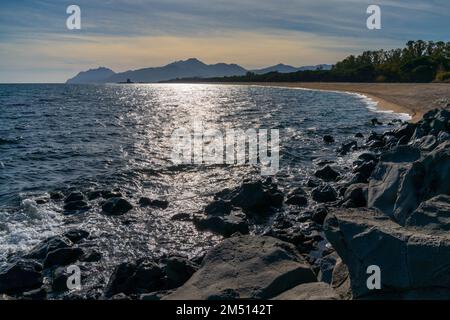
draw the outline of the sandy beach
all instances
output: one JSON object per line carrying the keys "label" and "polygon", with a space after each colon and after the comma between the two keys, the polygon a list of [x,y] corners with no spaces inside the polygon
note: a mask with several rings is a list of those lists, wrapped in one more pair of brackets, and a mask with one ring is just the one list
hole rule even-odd
{"label": "sandy beach", "polygon": [[311,82],[307,83],[301,82],[295,83],[244,83],[246,84],[300,88],[353,92],[362,94],[378,102],[378,108],[385,110],[390,110],[401,113],[407,113],[413,117],[411,121],[416,122],[420,120],[424,113],[434,108],[450,106],[450,84],[440,83],[428,83],[424,84],[420,83],[315,83]]}

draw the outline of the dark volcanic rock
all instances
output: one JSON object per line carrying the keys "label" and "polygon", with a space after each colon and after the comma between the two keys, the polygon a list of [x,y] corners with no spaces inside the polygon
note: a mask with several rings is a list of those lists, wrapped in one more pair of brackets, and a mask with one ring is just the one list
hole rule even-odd
{"label": "dark volcanic rock", "polygon": [[66,231],[63,235],[63,237],[65,237],[71,241],[71,242],[76,243],[80,242],[80,241],[85,239],[89,236],[89,232],[86,231],[81,229],[73,229]]}
{"label": "dark volcanic rock", "polygon": [[345,155],[349,153],[350,151],[355,150],[357,149],[358,145],[356,141],[353,140],[342,144],[340,148],[336,151],[341,155]]}
{"label": "dark volcanic rock", "polygon": [[310,267],[297,252],[294,246],[271,237],[257,236],[248,236],[231,237],[225,240],[210,251],[206,256],[200,269],[182,286],[173,293],[163,298],[169,300],[198,299],[202,300],[209,299],[266,299],[274,297],[285,291],[303,283],[315,282],[316,278]]}
{"label": "dark volcanic rock", "polygon": [[49,195],[50,195],[50,199],[56,201],[61,200],[65,197],[64,196],[61,192],[50,192]]}
{"label": "dark volcanic rock", "polygon": [[330,135],[327,135],[323,136],[323,141],[326,143],[334,143],[335,141],[334,137]]}
{"label": "dark volcanic rock", "polygon": [[217,233],[225,237],[228,237],[237,232],[244,234],[248,234],[249,230],[248,224],[246,220],[245,215],[233,212],[229,215],[225,216],[216,216],[198,217],[194,217],[194,223],[197,228],[201,230],[209,230],[213,232]]}
{"label": "dark volcanic rock", "polygon": [[360,207],[364,207],[367,205],[368,189],[368,185],[366,184],[353,184],[348,187],[345,193],[344,198],[345,203],[344,204],[345,207],[353,207],[355,208]]}
{"label": "dark volcanic rock", "polygon": [[84,253],[81,248],[60,248],[53,251],[49,252],[44,260],[44,268],[52,267],[57,266],[64,266],[72,263],[77,261]]}
{"label": "dark volcanic rock", "polygon": [[87,203],[83,200],[76,200],[74,201],[66,202],[64,205],[64,209],[66,212],[67,213],[72,213],[78,211],[84,211],[89,210],[89,207]]}
{"label": "dark volcanic rock", "polygon": [[317,224],[322,225],[328,213],[328,212],[327,208],[323,207],[319,207],[315,209],[312,216],[312,220],[317,223]]}
{"label": "dark volcanic rock", "polygon": [[299,206],[305,206],[308,204],[308,200],[305,196],[301,195],[292,195],[287,198],[286,203],[287,204]]}
{"label": "dark volcanic rock", "polygon": [[192,219],[191,215],[187,213],[180,213],[173,215],[171,218],[172,221],[191,221]]}
{"label": "dark volcanic rock", "polygon": [[64,201],[65,201],[65,203],[75,202],[77,201],[81,201],[85,200],[84,195],[80,192],[73,192],[69,194]]}
{"label": "dark volcanic rock", "polygon": [[136,263],[122,263],[115,269],[109,280],[105,293],[106,297],[111,297],[119,293],[123,293],[127,295],[150,292],[160,290],[165,287],[164,278],[164,273],[161,267],[156,263],[151,261],[143,260]]}
{"label": "dark volcanic rock", "polygon": [[38,288],[42,285],[43,281],[42,272],[42,266],[35,261],[31,260],[20,260],[9,264],[5,266],[0,269],[0,293],[15,294],[34,289]]}
{"label": "dark volcanic rock", "polygon": [[33,259],[42,260],[46,257],[48,253],[57,249],[68,248],[72,246],[72,242],[67,238],[63,236],[53,236],[43,241],[31,250],[26,256],[26,258]]}
{"label": "dark volcanic rock", "polygon": [[133,208],[133,206],[126,200],[122,198],[110,198],[103,204],[102,209],[105,214],[110,215],[120,215],[124,214]]}
{"label": "dark volcanic rock", "polygon": [[334,181],[340,176],[339,173],[328,165],[323,168],[318,170],[314,173],[315,176],[325,181]]}
{"label": "dark volcanic rock", "polygon": [[168,284],[168,288],[174,288],[178,287],[182,285],[197,271],[198,267],[186,258],[178,257],[171,257],[166,261],[166,265],[164,269],[167,279]]}
{"label": "dark volcanic rock", "polygon": [[67,272],[66,267],[58,267],[53,271],[52,276],[52,290],[56,292],[61,292],[68,291],[67,281],[69,277],[72,275]]}
{"label": "dark volcanic rock", "polygon": [[230,201],[220,199],[214,201],[208,205],[207,205],[205,209],[205,213],[208,215],[212,215],[221,216],[230,214],[231,210],[232,210],[232,206]]}
{"label": "dark volcanic rock", "polygon": [[314,200],[320,203],[331,202],[336,201],[337,199],[337,193],[333,187],[329,185],[324,185],[316,188],[312,190],[311,194],[313,199]]}
{"label": "dark volcanic rock", "polygon": [[141,197],[139,201],[140,206],[143,207],[153,207],[162,209],[166,209],[167,208],[169,204],[168,201],[164,200],[153,199],[146,197]]}

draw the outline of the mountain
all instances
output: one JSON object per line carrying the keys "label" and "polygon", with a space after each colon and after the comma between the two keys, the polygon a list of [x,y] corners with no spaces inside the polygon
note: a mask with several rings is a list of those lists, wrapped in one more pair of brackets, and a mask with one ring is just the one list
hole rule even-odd
{"label": "mountain", "polygon": [[261,69],[252,70],[250,71],[256,74],[263,74],[271,72],[288,73],[294,72],[298,71],[298,68],[289,65],[281,64],[281,63],[276,65]]}
{"label": "mountain", "polygon": [[325,70],[330,70],[332,66],[333,65],[323,64],[312,66],[294,67],[289,65],[281,64],[281,63],[276,65],[261,69],[252,70],[251,72],[252,72],[259,75],[265,74],[271,72],[286,73],[290,73],[299,71],[316,70],[320,69]]}
{"label": "mountain", "polygon": [[[129,79],[134,82],[138,83],[143,82],[149,83],[154,82],[165,81],[178,78],[196,77],[200,78],[217,77],[240,75],[245,75],[247,70],[235,64],[229,64],[221,63],[208,65],[194,58],[192,58],[187,60],[174,62],[162,67],[154,67],[128,71],[120,73],[113,73],[102,78],[100,77],[95,77],[96,81],[82,82],[83,81],[92,79],[84,76],[85,73],[81,73],[74,78],[70,79],[67,83],[90,83],[94,82],[111,83],[125,82]],[[91,74],[92,70],[85,72]]]}
{"label": "mountain", "polygon": [[[192,78],[206,78],[232,76],[241,76],[246,74],[247,70],[236,64],[230,64],[220,63],[208,65],[194,58],[185,60],[177,61],[161,67],[152,67],[118,73],[106,68],[101,67],[97,69],[93,69],[80,73],[73,78],[69,79],[66,83],[70,84],[91,83],[112,83],[127,82],[128,79],[133,82],[138,83],[148,83],[173,80],[173,79]],[[283,64],[280,64],[266,68],[251,71],[257,74],[263,74],[271,72],[287,73],[308,70],[316,70],[320,68],[327,70],[331,69],[331,65],[323,65],[299,67],[299,68]]]}
{"label": "mountain", "polygon": [[100,67],[96,69],[91,69],[87,71],[84,71],[79,73],[74,77],[66,81],[67,84],[71,84],[94,83],[103,83],[105,79],[109,78],[115,74],[115,72],[110,69],[104,67]]}

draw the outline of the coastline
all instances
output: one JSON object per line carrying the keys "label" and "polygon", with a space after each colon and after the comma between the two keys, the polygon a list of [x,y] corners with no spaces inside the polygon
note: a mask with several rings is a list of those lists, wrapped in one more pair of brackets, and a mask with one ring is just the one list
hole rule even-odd
{"label": "coastline", "polygon": [[[391,111],[397,113],[405,113],[411,116],[411,122],[418,122],[425,113],[433,109],[445,107],[450,103],[450,84],[444,83],[352,83],[294,82],[268,82],[264,83],[260,82],[248,82],[244,83],[234,82],[227,84],[240,85],[253,85],[304,89],[334,91],[353,93],[361,94],[376,102],[379,109],[385,111]],[[222,85],[227,83],[218,83]]]}

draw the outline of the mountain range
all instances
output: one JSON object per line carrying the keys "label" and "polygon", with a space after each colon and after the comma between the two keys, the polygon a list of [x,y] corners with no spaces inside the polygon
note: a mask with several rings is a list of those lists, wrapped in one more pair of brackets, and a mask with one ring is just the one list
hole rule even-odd
{"label": "mountain range", "polygon": [[236,64],[217,63],[208,65],[195,58],[191,58],[186,60],[177,61],[161,67],[153,67],[117,73],[110,69],[103,67],[80,72],[74,77],[66,81],[67,84],[109,83],[131,82],[144,83],[152,83],[184,78],[207,78],[214,77],[237,76],[245,75],[248,71],[258,74],[273,72],[285,73],[308,70],[327,69],[331,69],[331,65],[306,66],[297,68],[289,65],[280,64],[266,68],[255,70],[248,70]]}

